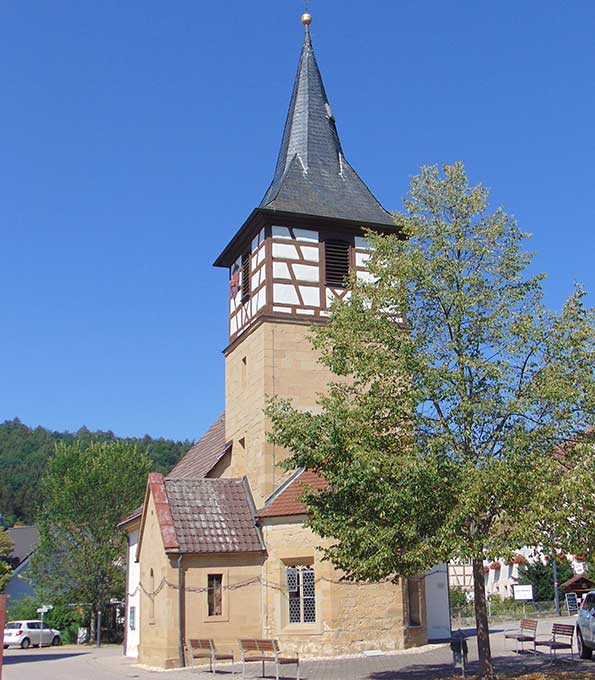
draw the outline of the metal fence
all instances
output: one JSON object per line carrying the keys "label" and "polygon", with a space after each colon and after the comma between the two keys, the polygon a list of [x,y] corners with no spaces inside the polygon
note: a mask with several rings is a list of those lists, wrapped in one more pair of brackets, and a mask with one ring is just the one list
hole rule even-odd
{"label": "metal fence", "polygon": [[[523,618],[545,618],[555,616],[555,606],[553,601],[537,602],[523,602],[512,600],[501,600],[488,600],[488,617],[491,622],[497,622],[506,621]],[[453,629],[475,625],[474,603],[472,602],[462,606],[451,608],[451,622]]]}

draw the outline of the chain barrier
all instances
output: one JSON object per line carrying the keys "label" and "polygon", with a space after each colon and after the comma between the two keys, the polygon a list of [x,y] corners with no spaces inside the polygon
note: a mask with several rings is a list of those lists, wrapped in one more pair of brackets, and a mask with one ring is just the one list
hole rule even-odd
{"label": "chain barrier", "polygon": [[[232,591],[258,584],[283,593],[284,589],[280,584],[270,582],[259,576],[236,583],[222,586],[222,590]],[[164,576],[158,586],[152,591],[147,590],[141,582],[132,592],[127,592],[127,597],[132,598],[138,593],[141,592],[152,600],[166,587],[175,590],[179,590],[179,585],[171,582]],[[359,582],[337,579],[332,579],[324,577],[319,577],[314,580],[314,584],[322,582],[340,585],[348,585],[362,587],[369,585],[378,585],[373,583]],[[191,593],[207,593],[209,587],[183,586],[184,592]],[[382,581],[386,583],[390,583],[390,581]]]}

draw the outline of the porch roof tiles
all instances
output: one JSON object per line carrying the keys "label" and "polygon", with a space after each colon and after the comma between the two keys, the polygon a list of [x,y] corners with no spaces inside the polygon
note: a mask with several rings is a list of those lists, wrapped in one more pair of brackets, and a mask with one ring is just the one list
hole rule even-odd
{"label": "porch roof tiles", "polygon": [[222,553],[259,552],[264,550],[264,545],[255,521],[255,509],[248,485],[246,480],[230,479],[174,479],[168,478],[164,481],[180,553]]}
{"label": "porch roof tiles", "polygon": [[321,477],[315,473],[308,470],[302,470],[297,473],[291,478],[267,500],[264,507],[256,514],[260,518],[266,518],[307,514],[307,511],[304,505],[300,500],[306,488],[323,489],[327,482]]}

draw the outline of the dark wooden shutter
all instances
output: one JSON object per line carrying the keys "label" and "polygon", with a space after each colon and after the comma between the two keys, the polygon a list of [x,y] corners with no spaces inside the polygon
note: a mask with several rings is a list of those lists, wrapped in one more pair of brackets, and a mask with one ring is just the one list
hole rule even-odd
{"label": "dark wooden shutter", "polygon": [[250,297],[250,253],[244,253],[242,256],[242,279],[241,283],[242,295],[242,304],[248,301]]}
{"label": "dark wooden shutter", "polygon": [[346,278],[349,273],[349,254],[350,244],[346,241],[330,239],[325,241],[325,259],[326,285],[330,287],[345,287],[346,283]]}

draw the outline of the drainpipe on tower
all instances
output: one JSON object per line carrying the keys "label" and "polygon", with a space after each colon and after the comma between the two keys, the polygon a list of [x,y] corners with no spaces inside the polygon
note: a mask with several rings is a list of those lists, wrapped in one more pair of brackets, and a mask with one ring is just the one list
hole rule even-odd
{"label": "drainpipe on tower", "polygon": [[182,564],[183,554],[180,554],[178,558],[178,596],[179,630],[179,659],[180,667],[185,667],[184,640],[184,629],[185,625],[184,617],[184,578]]}

